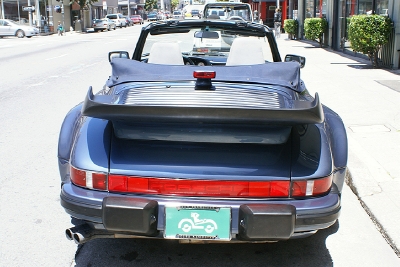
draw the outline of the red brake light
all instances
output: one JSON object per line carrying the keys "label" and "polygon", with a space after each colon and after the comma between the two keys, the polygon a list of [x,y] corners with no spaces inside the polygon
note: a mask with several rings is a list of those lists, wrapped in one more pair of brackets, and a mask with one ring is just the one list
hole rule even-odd
{"label": "red brake light", "polygon": [[216,72],[214,71],[194,71],[193,73],[193,77],[195,78],[208,79],[212,79],[216,77]]}
{"label": "red brake light", "polygon": [[288,197],[289,193],[290,181],[236,181],[214,180],[194,180],[172,179],[150,178],[136,177],[132,176],[114,175],[110,174],[108,180],[108,191],[121,192],[168,195],[191,196],[226,197]]}

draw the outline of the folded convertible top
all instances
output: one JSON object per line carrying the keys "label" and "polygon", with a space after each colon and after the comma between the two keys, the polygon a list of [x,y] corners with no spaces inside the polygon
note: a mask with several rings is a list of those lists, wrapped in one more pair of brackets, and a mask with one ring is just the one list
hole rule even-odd
{"label": "folded convertible top", "polygon": [[271,85],[278,85],[286,87],[299,92],[303,90],[300,85],[300,65],[296,62],[277,62],[254,65],[238,66],[215,66],[175,65],[149,64],[133,60],[121,58],[116,58],[111,61],[112,73],[106,84],[109,87],[128,82],[169,81],[187,81],[194,80],[193,75],[193,71],[216,71],[216,78],[212,81],[221,81],[253,83],[261,83]]}

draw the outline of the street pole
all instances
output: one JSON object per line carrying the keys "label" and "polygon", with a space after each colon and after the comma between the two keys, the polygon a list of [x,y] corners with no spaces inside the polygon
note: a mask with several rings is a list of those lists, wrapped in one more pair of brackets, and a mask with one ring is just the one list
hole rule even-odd
{"label": "street pole", "polygon": [[61,7],[62,19],[63,31],[63,35],[65,35],[65,28],[64,13],[64,9],[63,0],[61,0]]}
{"label": "street pole", "polygon": [[1,0],[1,15],[2,17],[0,18],[4,19],[4,5],[3,0]]}

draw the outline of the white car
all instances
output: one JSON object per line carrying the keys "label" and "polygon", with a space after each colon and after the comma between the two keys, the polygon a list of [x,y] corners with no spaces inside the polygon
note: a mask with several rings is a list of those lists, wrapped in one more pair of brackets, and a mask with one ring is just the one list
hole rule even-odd
{"label": "white car", "polygon": [[173,14],[173,19],[181,20],[184,19],[184,16],[182,12],[180,11],[174,11]]}
{"label": "white car", "polygon": [[126,28],[127,26],[126,19],[122,14],[118,13],[116,14],[109,14],[104,17],[107,18],[108,18],[115,22],[116,26],[116,27],[120,27],[120,28],[124,27]]}
{"label": "white car", "polygon": [[15,36],[19,38],[22,38],[26,36],[28,38],[39,35],[39,31],[37,28],[25,25],[18,24],[11,20],[5,19],[0,19],[0,37],[9,36]]}

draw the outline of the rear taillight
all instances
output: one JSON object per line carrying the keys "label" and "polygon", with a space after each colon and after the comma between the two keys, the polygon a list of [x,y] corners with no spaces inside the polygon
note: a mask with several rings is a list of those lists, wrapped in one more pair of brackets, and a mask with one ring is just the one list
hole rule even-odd
{"label": "rear taillight", "polygon": [[108,181],[109,191],[116,192],[123,192],[149,194],[167,195],[188,196],[223,197],[288,197],[289,193],[290,181],[236,181],[214,180],[194,180],[172,179],[150,178],[136,177],[110,174]]}
{"label": "rear taillight", "polygon": [[101,173],[88,171],[80,170],[71,166],[71,171],[70,175],[71,177],[71,181],[75,184],[79,186],[86,187],[92,189],[103,190],[107,190],[107,174],[105,173]]}
{"label": "rear taillight", "polygon": [[308,180],[303,180],[293,181],[292,186],[292,192],[291,197],[295,197],[318,196],[326,193],[330,190],[332,183],[332,175],[326,177],[318,179]]}
{"label": "rear taillight", "polygon": [[326,194],[330,190],[332,183],[332,176],[311,180],[301,180],[293,181],[291,186],[290,181],[281,180],[273,181],[245,181],[241,180],[237,181],[231,180],[195,180],[177,179],[144,177],[130,176],[110,174],[81,170],[71,166],[71,181],[76,185],[92,189],[114,192],[144,194],[182,196],[221,197],[244,198],[249,197],[254,198],[305,197],[316,196]]}

